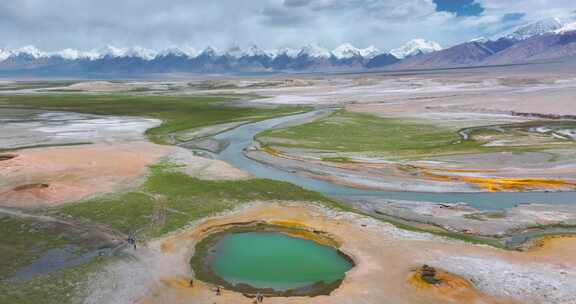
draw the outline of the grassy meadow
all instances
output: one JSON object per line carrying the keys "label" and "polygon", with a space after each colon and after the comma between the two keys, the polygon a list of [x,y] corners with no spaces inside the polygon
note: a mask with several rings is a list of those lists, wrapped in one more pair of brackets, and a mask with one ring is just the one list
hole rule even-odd
{"label": "grassy meadow", "polygon": [[[398,159],[421,158],[457,154],[480,153],[508,151],[513,152],[522,152],[544,150],[552,147],[574,147],[574,141],[555,138],[549,134],[536,134],[530,131],[534,126],[554,124],[553,122],[531,122],[523,124],[507,125],[497,130],[478,128],[470,132],[470,138],[463,140],[459,133],[459,129],[441,126],[430,121],[399,118],[387,118],[368,114],[348,112],[341,109],[329,116],[307,124],[281,129],[269,130],[259,134],[256,138],[266,147],[278,147],[299,148],[322,152],[334,152],[343,153],[342,156],[323,158],[328,161],[347,162],[354,160],[347,155],[355,154],[368,155],[382,157],[389,159]],[[488,146],[487,143],[506,140],[505,144]],[[576,127],[572,122],[571,127]]]}
{"label": "grassy meadow", "polygon": [[254,201],[301,201],[320,202],[331,206],[336,203],[319,194],[288,183],[264,179],[253,179],[234,181],[210,181],[198,179],[177,171],[178,164],[161,163],[151,166],[150,175],[143,185],[131,192],[107,195],[96,199],[67,205],[60,209],[62,213],[100,223],[106,224],[125,233],[138,231],[143,237],[156,236],[181,228],[192,221],[234,208],[241,204]]}

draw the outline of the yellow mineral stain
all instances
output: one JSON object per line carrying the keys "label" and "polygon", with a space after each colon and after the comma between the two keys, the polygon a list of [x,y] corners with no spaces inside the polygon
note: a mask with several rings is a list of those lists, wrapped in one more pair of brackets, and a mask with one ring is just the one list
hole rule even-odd
{"label": "yellow mineral stain", "polygon": [[[164,278],[160,280],[162,283],[168,287],[178,289],[189,289],[193,288],[190,284],[190,278],[176,277],[172,278]],[[195,279],[194,284],[198,283],[200,282],[196,280]]]}
{"label": "yellow mineral stain", "polygon": [[161,248],[162,252],[167,253],[172,251],[174,247],[173,243],[165,242],[161,244]]}
{"label": "yellow mineral stain", "polygon": [[490,192],[511,191],[542,190],[557,190],[571,188],[576,190],[576,183],[558,179],[547,179],[515,178],[476,177],[463,176],[445,175],[436,174],[423,170],[422,174],[432,179],[446,181],[455,181],[464,182],[476,185],[481,188]]}
{"label": "yellow mineral stain", "polygon": [[499,170],[489,169],[482,169],[484,170],[476,169],[430,169],[428,170],[434,171],[438,171],[456,173],[491,173],[496,172]]}
{"label": "yellow mineral stain", "polygon": [[284,157],[284,155],[279,151],[273,148],[268,146],[265,146],[261,148],[262,150],[263,151],[274,156],[279,157]]}
{"label": "yellow mineral stain", "polygon": [[297,221],[283,220],[270,220],[269,223],[275,225],[288,227],[293,228],[302,229],[306,229],[307,227],[306,225],[302,223]]}
{"label": "yellow mineral stain", "polygon": [[408,279],[408,283],[416,288],[419,292],[427,294],[432,297],[444,299],[448,303],[497,303],[501,304],[508,303],[516,303],[508,299],[497,299],[488,296],[479,291],[471,282],[466,279],[451,273],[440,270],[436,270],[437,272],[435,278],[439,280],[441,283],[431,284],[422,279],[422,273],[421,268],[412,272],[411,273]]}

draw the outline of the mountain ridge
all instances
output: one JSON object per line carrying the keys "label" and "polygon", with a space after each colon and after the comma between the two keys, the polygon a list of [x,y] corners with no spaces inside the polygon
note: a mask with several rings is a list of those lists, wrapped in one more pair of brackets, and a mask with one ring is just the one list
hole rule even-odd
{"label": "mountain ridge", "polygon": [[343,43],[331,51],[314,44],[305,45],[300,48],[285,48],[273,50],[265,50],[254,44],[245,49],[235,46],[223,51],[209,46],[199,51],[192,47],[173,47],[158,51],[137,46],[125,48],[110,46],[97,50],[84,51],[71,49],[49,52],[30,46],[13,49],[0,49],[0,75],[33,75],[37,74],[62,76],[71,75],[101,75],[136,76],[146,74],[179,73],[257,73],[357,71],[365,69],[384,69],[389,70],[442,68],[487,65],[514,64],[576,56],[576,15],[562,19],[558,18],[550,18],[527,23],[496,35],[491,39],[479,38],[443,49],[438,43],[422,39],[412,39],[399,48],[388,51],[381,51],[374,47],[358,48],[349,43]]}
{"label": "mountain ridge", "polygon": [[[200,51],[190,47],[179,48],[173,47],[159,51],[138,47],[121,48],[109,45],[99,50],[83,51],[71,49],[66,49],[54,52],[46,52],[32,46],[13,49],[0,49],[0,73],[4,72],[41,70],[46,73],[67,71],[79,74],[86,73],[120,73],[124,74],[185,72],[200,73],[250,72],[301,71],[327,71],[383,67],[401,60],[388,52],[383,52],[372,46],[365,48],[357,48],[345,42],[331,51],[314,44],[305,45],[298,49],[285,48],[276,50],[263,50],[255,44],[244,50],[236,46],[223,51],[209,46]],[[418,50],[419,53],[428,52],[428,49]]]}

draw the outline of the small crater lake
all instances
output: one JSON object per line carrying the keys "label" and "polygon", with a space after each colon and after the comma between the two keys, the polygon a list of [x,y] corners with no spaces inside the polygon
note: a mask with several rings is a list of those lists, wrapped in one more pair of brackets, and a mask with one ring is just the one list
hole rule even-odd
{"label": "small crater lake", "polygon": [[219,277],[232,285],[245,284],[258,289],[272,289],[279,291],[302,289],[321,282],[328,285],[343,279],[346,272],[353,267],[353,263],[335,248],[319,244],[314,241],[291,236],[277,232],[243,232],[225,235],[215,243],[210,252],[209,262],[213,272]]}

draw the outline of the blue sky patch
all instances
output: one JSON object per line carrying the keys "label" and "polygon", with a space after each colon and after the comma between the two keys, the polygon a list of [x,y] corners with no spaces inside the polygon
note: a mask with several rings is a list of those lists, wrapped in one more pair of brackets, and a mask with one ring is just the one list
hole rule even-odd
{"label": "blue sky patch", "polygon": [[473,0],[433,0],[437,7],[437,11],[444,11],[456,14],[458,16],[477,16],[481,14],[485,9],[478,3]]}
{"label": "blue sky patch", "polygon": [[504,15],[502,18],[502,22],[515,22],[520,20],[527,14],[523,13],[511,13]]}

